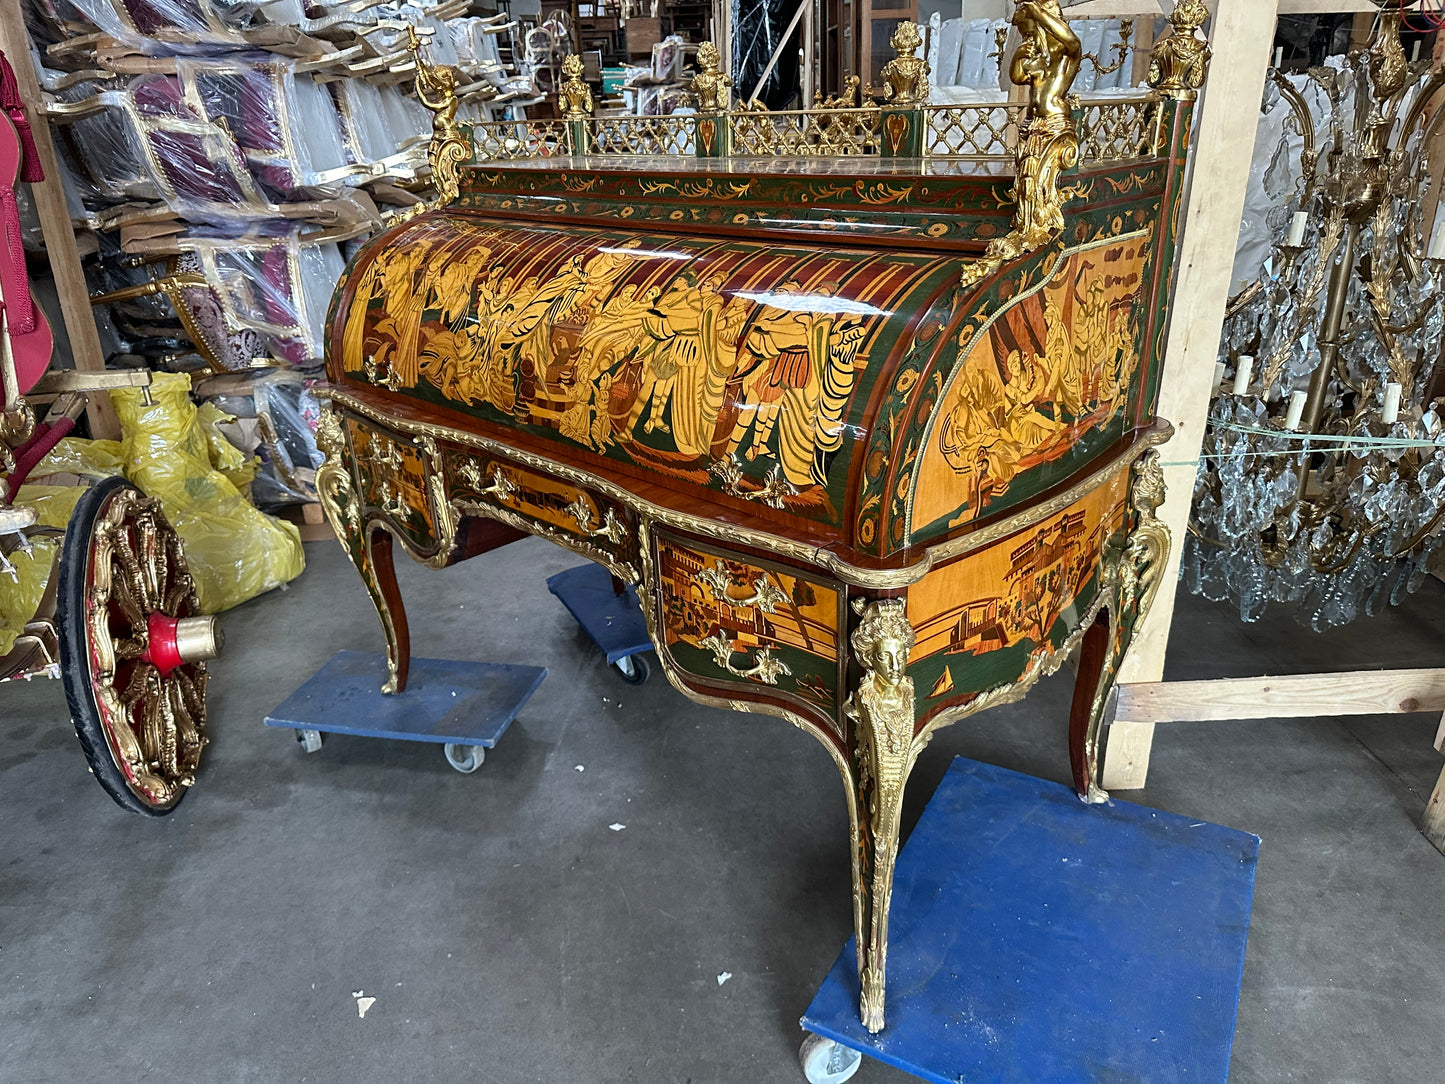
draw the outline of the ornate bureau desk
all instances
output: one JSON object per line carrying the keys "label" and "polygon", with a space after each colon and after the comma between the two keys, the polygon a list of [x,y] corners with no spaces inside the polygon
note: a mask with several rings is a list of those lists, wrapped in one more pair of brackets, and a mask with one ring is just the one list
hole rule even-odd
{"label": "ornate bureau desk", "polygon": [[1163,494],[1155,447],[1170,431],[1154,415],[1192,103],[1204,72],[1203,5],[1187,0],[1155,52],[1150,91],[1082,104],[1067,95],[1081,60],[1078,42],[1051,1],[1020,4],[1012,75],[1031,95],[1014,106],[930,107],[913,24],[898,32],[883,105],[846,97],[793,113],[727,109],[727,79],[705,45],[693,116],[591,119],[578,82],[565,85],[566,120],[462,127],[448,110],[445,73],[423,67],[419,82],[438,111],[431,160],[441,197],[368,243],[344,272],[329,319],[331,402],[319,435],[328,459],[317,480],[331,519],[374,601],[386,634],[393,692],[406,685],[409,635],[393,572],[393,539],[413,558],[440,568],[530,534],[553,540],[638,585],[658,655],[672,684],[698,702],[781,716],[819,739],[834,757],[848,792],[862,1018],[870,1030],[882,1029],[888,911],[903,789],[913,762],[937,728],[1015,698],[1082,647],[1068,746],[1079,796],[1097,801],[1097,742],[1104,699],[1163,565],[1169,538],[1153,514]]}

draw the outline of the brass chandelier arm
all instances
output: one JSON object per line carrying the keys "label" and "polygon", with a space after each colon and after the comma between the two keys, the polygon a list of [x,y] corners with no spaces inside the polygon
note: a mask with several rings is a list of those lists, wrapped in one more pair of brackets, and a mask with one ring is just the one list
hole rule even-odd
{"label": "brass chandelier arm", "polygon": [[1406,544],[1395,551],[1392,556],[1397,559],[1405,557],[1434,532],[1445,520],[1445,505],[1442,505],[1430,519]]}
{"label": "brass chandelier arm", "polygon": [[1241,311],[1263,291],[1262,281],[1256,280],[1228,302],[1225,315],[1226,320],[1236,315]]}
{"label": "brass chandelier arm", "polygon": [[1282,340],[1282,344],[1270,357],[1261,376],[1261,387],[1268,390],[1278,378],[1304,326],[1304,322],[1313,311],[1322,290],[1337,248],[1345,232],[1343,216],[1337,209],[1330,212],[1322,235],[1320,255],[1297,310],[1298,322]]}
{"label": "brass chandelier arm", "polygon": [[1379,533],[1385,524],[1377,524],[1365,530],[1355,529],[1347,555],[1332,564],[1326,563],[1324,558],[1312,551],[1311,556],[1311,564],[1315,571],[1324,575],[1332,575],[1343,571],[1354,559],[1367,539]]}
{"label": "brass chandelier arm", "polygon": [[1224,543],[1207,536],[1200,528],[1195,520],[1191,516],[1186,525],[1186,529],[1189,534],[1205,544],[1220,549],[1225,549],[1230,548]]}
{"label": "brass chandelier arm", "polygon": [[[1441,68],[1432,74],[1413,103],[1400,130],[1400,146],[1404,146],[1427,108],[1432,97],[1445,86],[1445,68]],[[1427,129],[1427,140],[1432,132],[1440,126],[1441,110],[1436,110]]]}
{"label": "brass chandelier arm", "polygon": [[1096,76],[1111,74],[1121,69],[1128,58],[1131,48],[1130,41],[1132,37],[1135,25],[1133,19],[1123,19],[1120,24],[1120,40],[1112,47],[1116,53],[1116,59],[1112,64],[1106,65],[1102,63],[1098,55],[1093,53],[1083,53],[1081,59],[1088,60],[1094,68]]}
{"label": "brass chandelier arm", "polygon": [[1316,185],[1315,167],[1318,160],[1314,122],[1307,103],[1303,96],[1284,74],[1276,70],[1271,73],[1273,81],[1289,105],[1295,125],[1304,142],[1300,157],[1303,185],[1301,196],[1301,209],[1307,209]]}

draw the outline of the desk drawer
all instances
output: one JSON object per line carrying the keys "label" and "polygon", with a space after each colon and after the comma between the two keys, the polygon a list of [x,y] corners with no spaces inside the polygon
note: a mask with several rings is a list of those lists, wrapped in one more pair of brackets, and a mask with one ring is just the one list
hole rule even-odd
{"label": "desk drawer", "polygon": [[370,514],[379,516],[417,553],[431,552],[442,540],[438,537],[438,514],[431,501],[428,458],[423,449],[409,439],[366,424],[350,416],[347,423],[354,466],[362,499]]}
{"label": "desk drawer", "polygon": [[602,563],[628,582],[637,582],[637,551],[635,516],[624,506],[588,488],[564,480],[501,455],[461,447],[445,452],[448,497],[462,515],[485,515],[561,544]]}
{"label": "desk drawer", "polygon": [[842,598],[838,587],[785,566],[657,531],[654,544],[654,582],[651,587],[658,634],[676,668],[707,683],[776,690],[782,699],[799,701],[834,724],[841,685],[839,639],[843,629]]}

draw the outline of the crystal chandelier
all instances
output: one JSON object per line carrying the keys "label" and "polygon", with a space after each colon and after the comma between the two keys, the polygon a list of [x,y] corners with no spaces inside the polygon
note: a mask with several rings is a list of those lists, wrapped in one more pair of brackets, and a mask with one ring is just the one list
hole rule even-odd
{"label": "crystal chandelier", "polygon": [[1266,94],[1266,109],[1283,95],[1303,142],[1297,203],[1275,210],[1270,220],[1279,236],[1257,279],[1231,301],[1226,318],[1184,562],[1185,583],[1196,594],[1237,603],[1243,620],[1257,620],[1271,601],[1294,604],[1301,619],[1317,629],[1351,622],[1363,607],[1370,615],[1420,585],[1445,517],[1445,430],[1434,403],[1445,391],[1441,330],[1445,323],[1445,227],[1433,239],[1424,212],[1430,179],[1424,152],[1445,117],[1445,107],[1427,108],[1445,82],[1445,71],[1404,56],[1398,13],[1381,13],[1368,48],[1345,57],[1342,66],[1311,69],[1302,86],[1323,108],[1318,123],[1300,86],[1276,71]]}

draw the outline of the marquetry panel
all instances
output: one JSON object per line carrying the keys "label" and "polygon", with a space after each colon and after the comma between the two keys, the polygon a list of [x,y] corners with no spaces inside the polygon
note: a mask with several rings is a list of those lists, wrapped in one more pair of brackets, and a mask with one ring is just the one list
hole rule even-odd
{"label": "marquetry panel", "polygon": [[910,672],[918,693],[920,718],[957,700],[1016,682],[1041,657],[1061,649],[1086,616],[1113,562],[1126,520],[1129,471],[1126,466],[1096,489],[1052,515],[1001,540],[931,571],[907,592],[907,614],[917,638],[910,657]]}
{"label": "marquetry panel", "polygon": [[369,511],[380,514],[397,533],[417,550],[429,550],[437,542],[436,515],[429,498],[427,483],[427,461],[422,449],[410,440],[363,424],[352,418],[347,421],[360,492]]}
{"label": "marquetry panel", "polygon": [[511,459],[473,450],[455,449],[447,451],[447,495],[462,514],[485,515],[571,548],[601,562],[631,581],[636,580],[636,540],[635,517],[625,506],[583,486],[573,484]]}
{"label": "marquetry panel", "polygon": [[842,600],[836,587],[787,567],[673,537],[661,531],[654,546],[652,587],[658,636],[676,667],[709,683],[742,686],[753,692],[777,690],[779,698],[801,702],[835,725],[844,650]]}

